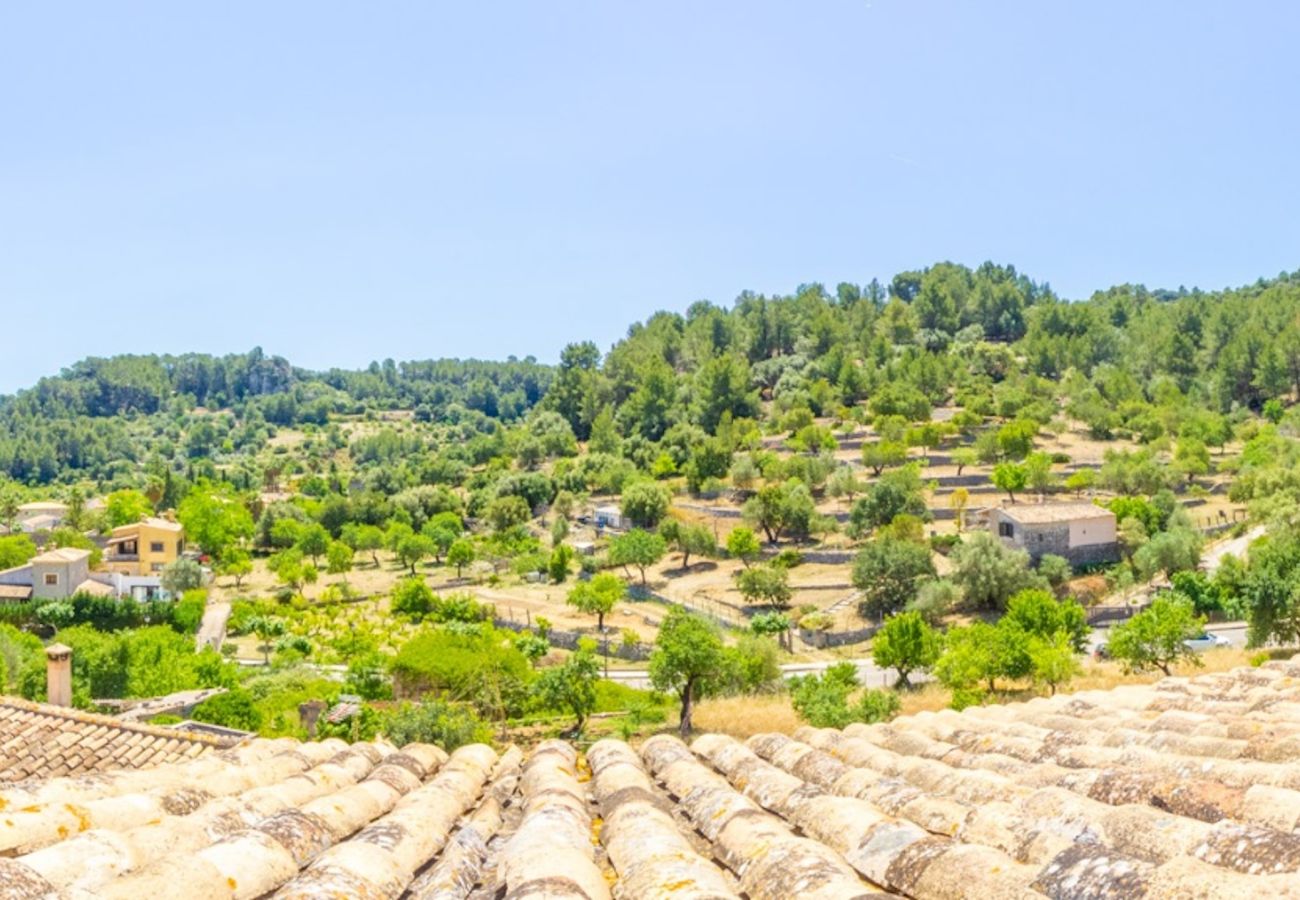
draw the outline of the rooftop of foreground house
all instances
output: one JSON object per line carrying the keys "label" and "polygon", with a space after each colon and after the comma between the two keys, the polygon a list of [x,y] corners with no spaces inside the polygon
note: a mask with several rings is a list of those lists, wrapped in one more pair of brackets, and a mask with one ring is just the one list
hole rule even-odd
{"label": "rooftop of foreground house", "polygon": [[447,754],[434,746],[257,739],[149,769],[32,780],[0,790],[0,897],[138,898],[189,897],[588,898],[962,898],[1267,898],[1300,896],[1300,668],[1299,659],[1264,666],[1004,705],[920,714],[884,724],[755,736],[747,741],[706,734],[688,744],[664,734],[637,746],[606,739],[584,749],[554,739],[528,751],[472,745]]}
{"label": "rooftop of foreground house", "polygon": [[136,769],[189,759],[230,745],[231,740],[138,723],[70,708],[0,696],[0,783],[80,775],[116,769]]}

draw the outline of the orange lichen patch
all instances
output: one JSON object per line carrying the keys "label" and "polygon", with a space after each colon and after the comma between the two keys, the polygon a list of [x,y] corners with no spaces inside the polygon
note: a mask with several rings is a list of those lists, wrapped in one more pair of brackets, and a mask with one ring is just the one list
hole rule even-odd
{"label": "orange lichen patch", "polygon": [[70,804],[65,804],[65,809],[75,817],[78,821],[78,832],[84,832],[92,827],[92,822],[88,811],[83,807],[68,803]]}

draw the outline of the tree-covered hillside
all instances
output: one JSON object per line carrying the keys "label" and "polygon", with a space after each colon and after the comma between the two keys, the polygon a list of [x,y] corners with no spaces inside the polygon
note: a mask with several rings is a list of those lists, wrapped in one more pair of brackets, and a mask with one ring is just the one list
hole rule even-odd
{"label": "tree-covered hillside", "polygon": [[[939,264],[925,270],[900,273],[888,284],[803,285],[789,297],[742,293],[730,308],[699,301],[681,314],[661,312],[636,325],[606,353],[590,341],[570,344],[555,369],[527,360],[378,362],[362,371],[309,372],[259,350],[219,358],[200,354],[91,358],[0,402],[0,474],[29,485],[92,479],[109,485],[139,479],[142,468],[183,470],[198,461],[255,456],[277,427],[326,426],[333,418],[407,411],[417,420],[496,442],[505,428],[542,409],[558,413],[576,437],[646,467],[664,451],[676,456],[742,418],[781,428],[813,417],[858,418],[898,415],[910,422],[924,420],[934,405],[953,403],[978,416],[1052,418],[1061,408],[1100,438],[1129,433],[1145,440],[1182,431],[1187,421],[1287,401],[1300,387],[1300,273],[1225,291],[1157,291],[1126,285],[1099,292],[1087,301],[1066,302],[1010,266]],[[1204,440],[1213,442],[1214,422],[1206,421]]]}

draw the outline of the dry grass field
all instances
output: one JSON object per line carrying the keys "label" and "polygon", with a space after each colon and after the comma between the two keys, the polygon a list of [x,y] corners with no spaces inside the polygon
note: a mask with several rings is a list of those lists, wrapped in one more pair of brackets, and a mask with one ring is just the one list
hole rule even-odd
{"label": "dry grass field", "polygon": [[[804,724],[791,706],[789,696],[784,693],[752,697],[707,698],[697,706],[694,716],[695,727],[702,731],[724,733],[742,739],[759,733],[772,732],[791,733]],[[1090,690],[1107,690],[1123,684],[1153,683],[1164,677],[1160,671],[1126,675],[1119,663],[1086,661],[1082,675],[1074,680],[1062,694]],[[1184,676],[1221,672],[1249,665],[1257,652],[1236,648],[1210,650],[1200,656],[1203,666],[1184,664],[1177,667],[1173,674]],[[901,695],[901,715],[944,709],[951,701],[950,691],[935,683],[927,683]],[[1007,702],[1029,699],[1039,694],[1031,689],[1005,691],[1000,698]],[[1296,651],[1291,648],[1271,652],[1270,657],[1280,659],[1290,658]]]}

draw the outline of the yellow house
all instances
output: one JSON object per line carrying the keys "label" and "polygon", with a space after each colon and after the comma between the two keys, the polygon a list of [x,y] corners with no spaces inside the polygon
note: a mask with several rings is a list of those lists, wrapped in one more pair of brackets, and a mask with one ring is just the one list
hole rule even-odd
{"label": "yellow house", "polygon": [[142,576],[160,573],[165,566],[177,560],[184,549],[184,537],[182,525],[167,519],[151,517],[136,523],[115,528],[108,540],[102,563],[102,569],[127,575]]}

